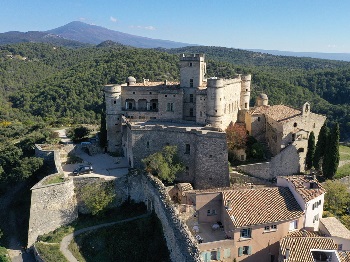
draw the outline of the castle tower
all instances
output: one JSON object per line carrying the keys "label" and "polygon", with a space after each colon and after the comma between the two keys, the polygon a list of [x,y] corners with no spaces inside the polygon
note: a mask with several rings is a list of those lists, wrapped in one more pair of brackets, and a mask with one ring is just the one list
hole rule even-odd
{"label": "castle tower", "polygon": [[267,106],[268,104],[268,96],[266,94],[262,93],[261,94],[260,93],[256,99],[256,104],[254,105],[259,106]]}
{"label": "castle tower", "polygon": [[121,107],[122,109],[121,102],[121,85],[106,85],[104,88],[105,99],[106,109],[106,116],[107,142],[107,149],[109,152],[113,152],[122,153],[122,130]]}
{"label": "castle tower", "polygon": [[184,94],[183,109],[183,120],[194,121],[196,120],[196,89],[201,86],[203,86],[203,82],[205,82],[206,66],[204,54],[196,54],[188,55],[182,54],[180,57],[180,63],[179,61],[180,69],[180,86],[183,90]]}
{"label": "castle tower", "polygon": [[213,127],[218,128],[226,128],[221,124],[223,124],[224,110],[225,104],[223,103],[224,99],[224,83],[223,79],[217,78],[211,78],[207,79],[207,124],[209,124]]}
{"label": "castle tower", "polygon": [[250,74],[246,75],[242,75],[241,78],[242,82],[241,83],[240,104],[241,111],[242,110],[249,110],[250,94],[251,76]]}

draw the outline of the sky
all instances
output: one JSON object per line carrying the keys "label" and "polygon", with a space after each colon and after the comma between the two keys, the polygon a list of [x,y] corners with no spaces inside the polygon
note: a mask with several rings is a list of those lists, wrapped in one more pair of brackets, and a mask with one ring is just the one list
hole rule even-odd
{"label": "sky", "polygon": [[344,0],[209,0],[98,0],[0,0],[0,33],[11,31],[43,31],[53,29],[74,21],[80,21],[131,34],[158,39],[211,46],[219,46],[246,49],[259,49],[304,52],[350,53],[350,0]]}

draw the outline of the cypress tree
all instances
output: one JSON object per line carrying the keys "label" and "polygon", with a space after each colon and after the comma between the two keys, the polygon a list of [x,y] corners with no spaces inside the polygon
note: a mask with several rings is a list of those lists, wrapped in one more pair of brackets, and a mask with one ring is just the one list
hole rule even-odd
{"label": "cypress tree", "polygon": [[324,156],[324,160],[322,165],[323,173],[324,176],[329,179],[332,179],[336,173],[339,163],[339,138],[340,136],[339,125],[337,122],[333,127],[329,138],[327,142],[326,150]]}
{"label": "cypress tree", "polygon": [[315,151],[314,156],[313,164],[316,169],[321,169],[320,162],[322,160],[325,152],[328,136],[329,138],[329,129],[325,124],[321,127],[317,142]]}
{"label": "cypress tree", "polygon": [[314,132],[312,131],[309,136],[308,143],[308,145],[306,157],[306,165],[307,169],[311,169],[313,166],[313,162],[315,151],[315,139]]}

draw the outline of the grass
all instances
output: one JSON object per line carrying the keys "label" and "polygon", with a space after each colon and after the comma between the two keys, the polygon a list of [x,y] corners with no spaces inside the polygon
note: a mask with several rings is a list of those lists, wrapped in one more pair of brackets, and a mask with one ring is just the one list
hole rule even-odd
{"label": "grass", "polygon": [[336,174],[334,178],[337,179],[339,179],[350,175],[350,164],[345,164],[347,165],[344,165],[338,168]]}
{"label": "grass", "polygon": [[57,174],[53,176],[44,180],[43,185],[47,185],[56,183],[60,183],[65,181],[64,175],[62,174]]}
{"label": "grass", "polygon": [[0,262],[11,262],[11,261],[8,254],[7,249],[3,247],[0,247]]}
{"label": "grass", "polygon": [[163,234],[161,223],[154,213],[150,216],[125,223],[115,225],[95,231],[91,231],[77,236],[72,242],[69,247],[72,253],[77,257],[79,261],[84,261],[88,262],[97,261],[155,261],[170,261],[169,254]]}
{"label": "grass", "polygon": [[136,216],[146,213],[146,208],[144,204],[125,203],[121,207],[108,210],[103,214],[97,216],[87,215],[80,215],[78,219],[72,223],[66,226],[63,226],[47,234],[38,237],[39,242],[35,245],[40,249],[40,253],[45,259],[44,260],[48,262],[51,261],[67,261],[65,260],[57,260],[63,256],[59,249],[59,244],[65,236],[77,230],[95,225],[111,222],[117,221]]}
{"label": "grass", "polygon": [[50,244],[38,242],[35,245],[42,259],[46,262],[68,262],[68,261],[60,251],[60,245],[58,244]]}
{"label": "grass", "polygon": [[339,148],[340,157],[340,161],[349,160],[350,160],[350,147],[342,145],[340,145]]}
{"label": "grass", "polygon": [[[337,179],[341,179],[339,178],[345,177],[350,175],[350,163],[345,164],[345,165],[338,167],[336,174],[334,178]],[[339,145],[339,149],[340,161],[343,161],[350,160],[350,147],[342,145]]]}

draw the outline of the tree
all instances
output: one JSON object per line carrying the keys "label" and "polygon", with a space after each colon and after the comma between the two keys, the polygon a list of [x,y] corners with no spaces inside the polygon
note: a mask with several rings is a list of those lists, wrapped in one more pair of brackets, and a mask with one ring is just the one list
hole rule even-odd
{"label": "tree", "polygon": [[179,157],[177,153],[177,146],[165,146],[161,151],[150,155],[141,161],[145,164],[145,170],[148,172],[158,176],[162,180],[171,183],[174,181],[176,174],[184,170],[184,166],[180,161]]}
{"label": "tree", "polygon": [[90,211],[91,211],[92,215],[102,214],[106,209],[114,200],[116,196],[113,182],[103,182],[97,181],[89,184],[85,186],[81,189],[81,198]]}
{"label": "tree", "polygon": [[237,124],[230,123],[226,130],[226,135],[228,147],[228,150],[233,151],[231,150],[238,149],[244,149],[246,146],[247,138],[247,134],[246,129],[241,126]]}
{"label": "tree", "polygon": [[79,141],[87,137],[90,133],[90,132],[89,128],[82,126],[80,126],[73,129],[69,129],[66,135],[75,141]]}
{"label": "tree", "polygon": [[325,124],[321,127],[317,142],[315,151],[314,155],[314,159],[313,164],[316,169],[320,169],[321,165],[322,167],[321,163],[323,160],[327,143],[327,141],[329,137],[329,129],[326,125],[326,123],[323,123]]}
{"label": "tree", "polygon": [[328,140],[327,140],[325,153],[324,156],[324,162],[323,160],[322,168],[323,174],[326,178],[331,179],[335,176],[339,163],[340,156],[339,155],[339,140],[340,134],[339,129],[339,125],[337,122],[333,127]]}
{"label": "tree", "polygon": [[306,157],[306,165],[307,169],[311,169],[313,166],[313,162],[315,151],[315,139],[314,132],[312,131],[309,136],[308,143],[308,145]]}
{"label": "tree", "polygon": [[325,199],[324,210],[329,212],[337,216],[341,216],[346,214],[346,210],[350,203],[350,194],[347,189],[347,186],[338,181],[334,181],[328,180],[323,185],[327,192],[325,195]]}

